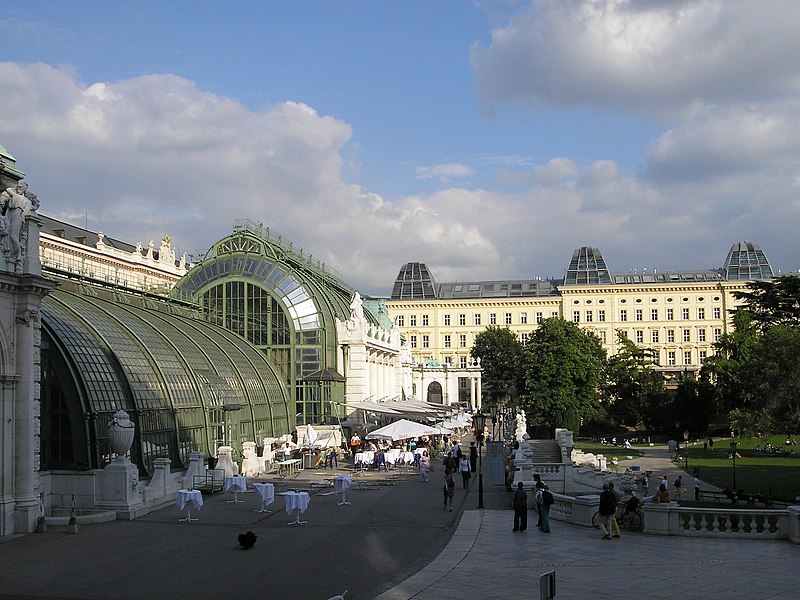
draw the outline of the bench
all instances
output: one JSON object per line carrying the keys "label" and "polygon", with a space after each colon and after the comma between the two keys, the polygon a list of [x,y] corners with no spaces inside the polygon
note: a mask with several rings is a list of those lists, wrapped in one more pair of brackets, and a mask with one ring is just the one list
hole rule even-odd
{"label": "bench", "polygon": [[728,493],[719,491],[704,490],[700,490],[699,495],[699,501],[709,501],[720,502],[727,501],[732,503],[736,503],[736,495],[732,493]]}

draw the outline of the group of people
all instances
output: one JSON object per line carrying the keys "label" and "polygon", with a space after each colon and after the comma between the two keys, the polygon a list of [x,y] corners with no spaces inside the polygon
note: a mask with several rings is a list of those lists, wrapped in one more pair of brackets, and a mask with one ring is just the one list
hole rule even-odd
{"label": "group of people", "polygon": [[[477,464],[478,452],[474,441],[470,443],[469,456],[463,453],[458,442],[453,440],[451,447],[442,462],[443,469],[444,469],[442,490],[443,496],[443,508],[452,512],[453,500],[455,493],[455,472],[458,471],[461,476],[463,489],[467,490],[471,480],[471,474],[477,470]],[[427,482],[428,478],[427,471],[423,475],[423,480]]]}
{"label": "group of people", "polygon": [[[541,479],[539,474],[534,474],[534,501],[538,517],[537,526],[543,533],[550,533],[549,511],[554,499],[548,487]],[[527,492],[525,491],[523,482],[518,482],[517,487],[514,493],[512,504],[514,511],[514,518],[513,531],[527,531]]]}

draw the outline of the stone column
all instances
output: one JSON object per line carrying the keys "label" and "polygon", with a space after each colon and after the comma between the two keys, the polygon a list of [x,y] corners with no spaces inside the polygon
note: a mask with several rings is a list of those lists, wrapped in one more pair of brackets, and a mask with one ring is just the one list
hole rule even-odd
{"label": "stone column", "polygon": [[31,533],[34,529],[39,510],[39,501],[37,491],[38,467],[38,441],[39,431],[37,395],[35,391],[39,381],[39,373],[34,371],[33,354],[39,351],[34,342],[35,331],[39,326],[38,302],[23,303],[31,307],[18,311],[16,318],[16,366],[19,376],[14,396],[13,435],[14,439],[13,462],[14,484],[14,530],[18,533]]}
{"label": "stone column", "polygon": [[14,533],[14,478],[15,474],[14,467],[15,450],[14,429],[14,394],[18,377],[11,375],[3,375],[0,403],[0,466],[0,536],[5,536]]}

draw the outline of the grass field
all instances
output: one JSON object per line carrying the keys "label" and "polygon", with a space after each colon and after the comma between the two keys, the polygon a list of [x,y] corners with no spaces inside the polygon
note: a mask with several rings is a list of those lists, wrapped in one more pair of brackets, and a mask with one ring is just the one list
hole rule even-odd
{"label": "grass field", "polygon": [[[735,461],[735,489],[743,489],[749,494],[761,493],[780,499],[791,500],[800,495],[800,452],[788,453],[798,447],[784,446],[786,436],[772,436],[768,438],[737,438],[737,451],[739,455]],[[699,468],[699,475],[702,480],[721,488],[729,487],[734,488],[734,461],[731,455],[730,440],[717,440],[714,446],[714,450],[704,449],[702,445],[689,446],[688,453],[689,473],[693,472],[695,467]],[[755,451],[756,446],[763,446],[768,442],[785,452],[778,454],[769,454]],[[681,467],[686,464],[685,460],[680,460]],[[682,459],[686,456],[681,448]]]}
{"label": "grass field", "polygon": [[[770,436],[766,438],[736,438],[737,449],[735,489],[742,489],[749,494],[761,493],[781,500],[792,500],[800,495],[800,446],[785,446],[786,436]],[[713,451],[701,442],[688,447],[688,471],[691,475],[698,467],[700,479],[719,488],[734,488],[733,461],[731,457],[730,439],[716,439]],[[589,442],[580,441],[575,444],[576,449],[606,456],[609,460],[613,458],[623,460],[630,456],[639,456],[644,454],[635,448],[631,449]],[[767,442],[781,450],[782,454],[769,454],[755,451],[756,446],[764,447]],[[686,463],[683,442],[681,442],[679,467],[685,467]],[[687,481],[688,497],[693,495],[691,483]]]}

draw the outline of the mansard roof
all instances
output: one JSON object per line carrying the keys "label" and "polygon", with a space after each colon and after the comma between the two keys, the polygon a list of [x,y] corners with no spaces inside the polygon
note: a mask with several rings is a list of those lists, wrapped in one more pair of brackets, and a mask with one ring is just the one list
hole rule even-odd
{"label": "mansard roof", "polygon": [[584,246],[574,250],[563,280],[552,280],[537,278],[526,280],[503,280],[448,282],[437,284],[425,263],[411,262],[402,266],[393,286],[391,300],[409,300],[523,297],[558,295],[558,286],[656,284],[733,281],[773,278],[774,274],[766,255],[756,243],[744,241],[735,243],[729,251],[723,267],[718,269],[696,269],[663,271],[656,269],[634,269],[627,272],[611,272],[599,248]]}

